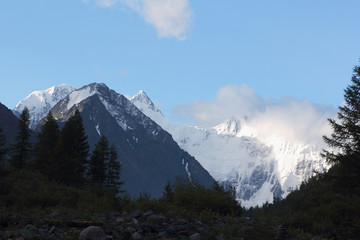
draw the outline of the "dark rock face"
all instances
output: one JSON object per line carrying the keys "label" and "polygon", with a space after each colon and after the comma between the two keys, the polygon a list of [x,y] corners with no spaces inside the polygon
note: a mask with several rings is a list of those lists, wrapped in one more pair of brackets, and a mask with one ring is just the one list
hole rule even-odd
{"label": "dark rock face", "polygon": [[2,128],[3,132],[3,133],[6,137],[7,144],[11,144],[14,143],[14,142],[18,127],[18,118],[13,114],[11,110],[6,107],[6,106],[0,103],[0,127]]}
{"label": "dark rock face", "polygon": [[[119,160],[122,164],[121,175],[121,181],[124,181],[123,189],[131,194],[136,196],[140,193],[145,193],[149,194],[153,197],[160,197],[167,182],[175,182],[177,177],[189,179],[206,187],[210,187],[214,183],[214,179],[210,175],[198,162],[198,161],[180,148],[169,133],[165,131],[158,125],[138,109],[125,97],[111,90],[103,84],[92,84],[75,91],[57,104],[51,110],[55,118],[60,122],[65,122],[79,108],[89,143],[92,147],[100,139],[101,135],[106,135],[110,143],[114,144],[119,156]],[[71,94],[78,94],[76,91],[82,91],[91,92],[92,95],[68,108],[71,101]]]}
{"label": "dark rock face", "polygon": [[[0,126],[3,130],[2,134],[5,135],[6,139],[6,144],[9,145],[15,143],[15,139],[18,129],[18,119],[13,113],[13,112],[4,105],[0,103]],[[36,133],[30,130],[30,141],[31,143],[35,143],[36,141]]]}

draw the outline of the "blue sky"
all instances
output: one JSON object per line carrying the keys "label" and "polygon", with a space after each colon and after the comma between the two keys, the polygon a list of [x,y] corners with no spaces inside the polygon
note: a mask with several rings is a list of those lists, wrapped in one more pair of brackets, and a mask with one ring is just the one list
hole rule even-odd
{"label": "blue sky", "polygon": [[[350,82],[353,67],[359,64],[360,53],[359,0],[276,1],[260,0],[249,1],[235,0],[220,1],[206,0],[64,0],[59,1],[39,0],[5,0],[0,2],[0,101],[11,109],[32,91],[45,89],[58,84],[65,83],[78,87],[94,82],[103,82],[119,93],[133,95],[142,89],[158,104],[166,115],[172,119],[185,111],[179,111],[179,106],[191,108],[199,102],[213,103],[223,88],[244,89],[244,85],[254,93],[267,101],[281,101],[289,96],[300,101],[308,100],[313,103],[336,107],[343,102],[343,91]],[[189,118],[195,117],[187,112]]]}

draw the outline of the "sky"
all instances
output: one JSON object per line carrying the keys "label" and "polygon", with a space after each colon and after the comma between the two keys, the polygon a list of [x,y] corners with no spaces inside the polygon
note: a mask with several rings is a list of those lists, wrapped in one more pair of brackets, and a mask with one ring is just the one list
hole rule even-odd
{"label": "sky", "polygon": [[78,87],[94,82],[102,82],[119,93],[130,96],[143,89],[166,116],[176,122],[197,124],[207,126],[214,125],[229,117],[240,115],[250,116],[260,112],[262,117],[289,119],[289,122],[313,123],[318,116],[326,116],[343,103],[343,91],[350,83],[353,66],[360,64],[359,0],[304,0],[300,1],[278,0],[255,0],[251,1],[235,0],[220,1],[206,0],[65,0],[59,1],[39,0],[0,0],[0,102],[11,109],[22,99],[35,90],[41,90],[63,83]]}

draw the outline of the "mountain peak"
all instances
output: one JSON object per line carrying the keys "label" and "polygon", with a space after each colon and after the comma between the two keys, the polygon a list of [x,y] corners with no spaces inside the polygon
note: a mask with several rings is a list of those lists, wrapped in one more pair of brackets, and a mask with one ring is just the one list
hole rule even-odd
{"label": "mountain peak", "polygon": [[234,118],[233,118],[225,120],[223,123],[222,123],[214,127],[214,128],[218,134],[223,135],[230,135],[235,136],[240,132],[241,128],[241,122],[238,120]]}
{"label": "mountain peak", "polygon": [[15,107],[13,111],[15,115],[19,116],[25,107],[27,107],[31,116],[30,121],[30,128],[35,127],[36,123],[47,115],[51,108],[59,101],[65,97],[71,92],[75,90],[76,88],[66,84],[62,84],[57,86],[53,86],[47,89],[39,91],[35,91],[19,102]]}
{"label": "mountain peak", "polygon": [[149,113],[149,110],[161,115],[162,117],[163,115],[159,109],[158,109],[145,92],[146,91],[141,90],[129,100],[131,101],[131,102],[143,112]]}
{"label": "mountain peak", "polygon": [[153,103],[146,93],[144,92],[146,91],[141,90],[131,98],[131,102],[133,100],[142,102],[143,103],[150,105],[153,104]]}

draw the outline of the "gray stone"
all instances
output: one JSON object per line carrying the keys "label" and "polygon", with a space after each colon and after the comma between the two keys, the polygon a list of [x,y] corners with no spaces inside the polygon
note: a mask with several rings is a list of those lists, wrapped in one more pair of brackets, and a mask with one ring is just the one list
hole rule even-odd
{"label": "gray stone", "polygon": [[168,219],[164,216],[158,215],[151,215],[147,217],[147,221],[155,223],[165,222]]}
{"label": "gray stone", "polygon": [[27,225],[22,229],[21,230],[21,236],[25,239],[30,239],[28,240],[34,239],[38,239],[39,236],[38,231],[38,229],[33,225],[29,224]]}
{"label": "gray stone", "polygon": [[150,211],[146,211],[143,216],[145,217],[143,218],[147,218],[149,216],[154,214],[154,212]]}
{"label": "gray stone", "polygon": [[189,238],[189,240],[201,240],[201,235],[198,233],[194,233],[196,234],[192,234]]}
{"label": "gray stone", "polygon": [[225,240],[223,234],[221,234],[217,236],[216,239],[217,240]]}
{"label": "gray stone", "polygon": [[115,220],[115,221],[117,224],[125,222],[124,218],[120,217],[117,217]]}
{"label": "gray stone", "polygon": [[53,233],[55,229],[55,226],[52,226],[49,231],[49,233]]}
{"label": "gray stone", "polygon": [[129,226],[129,227],[126,228],[126,232],[128,232],[132,234],[132,233],[136,232],[136,229],[134,228]]}
{"label": "gray stone", "polygon": [[131,219],[132,218],[137,218],[141,217],[143,213],[139,210],[137,210],[133,212],[130,214]]}
{"label": "gray stone", "polygon": [[55,234],[52,234],[45,239],[47,240],[57,240],[58,239]]}
{"label": "gray stone", "polygon": [[141,234],[137,232],[136,232],[132,234],[132,239],[137,240],[141,240],[142,238]]}
{"label": "gray stone", "polygon": [[133,218],[132,221],[133,224],[138,225],[139,223],[137,219],[135,218]]}
{"label": "gray stone", "polygon": [[102,228],[98,226],[90,226],[86,228],[80,233],[79,240],[105,240],[105,234]]}

